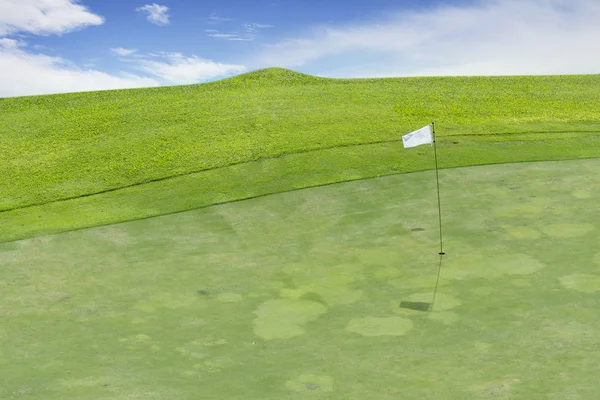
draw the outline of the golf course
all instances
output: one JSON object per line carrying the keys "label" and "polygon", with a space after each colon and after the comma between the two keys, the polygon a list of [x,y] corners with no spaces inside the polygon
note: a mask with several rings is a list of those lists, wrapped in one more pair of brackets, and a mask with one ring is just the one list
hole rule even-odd
{"label": "golf course", "polygon": [[[600,352],[600,75],[331,79],[271,68],[205,84],[0,99],[0,399],[213,399],[336,399],[343,400],[441,399],[596,400],[599,392]],[[433,147],[404,148],[401,136],[435,121],[440,203],[439,209]],[[439,210],[443,228],[444,256],[440,257]]]}

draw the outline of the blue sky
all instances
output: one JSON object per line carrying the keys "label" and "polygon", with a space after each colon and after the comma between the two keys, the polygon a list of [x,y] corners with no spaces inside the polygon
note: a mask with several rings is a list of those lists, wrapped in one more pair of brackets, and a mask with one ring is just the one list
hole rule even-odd
{"label": "blue sky", "polygon": [[449,75],[503,75],[600,73],[600,0],[244,0],[0,0],[0,97],[120,88],[198,83],[227,77],[260,68],[278,66],[316,75],[334,77],[363,77]]}

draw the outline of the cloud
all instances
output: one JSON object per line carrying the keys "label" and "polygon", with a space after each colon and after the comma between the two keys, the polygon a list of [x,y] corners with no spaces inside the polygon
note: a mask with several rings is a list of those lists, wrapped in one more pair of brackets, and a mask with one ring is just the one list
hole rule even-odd
{"label": "cloud", "polygon": [[143,58],[131,59],[127,61],[136,69],[154,76],[167,84],[191,84],[198,83],[221,77],[229,76],[247,71],[246,67],[240,65],[226,64],[220,63],[210,60],[200,58],[196,56],[187,57],[180,53],[163,52],[150,54]]}
{"label": "cloud", "polygon": [[157,80],[130,74],[125,74],[118,76],[95,70],[79,68],[68,61],[62,58],[27,52],[17,48],[0,48],[0,97],[5,97],[46,94],[114,89],[156,86],[160,84]]}
{"label": "cloud", "polygon": [[87,10],[85,6],[78,4],[78,0],[1,0],[0,5],[0,36],[10,35],[21,32],[42,35],[61,34],[93,25],[100,25],[104,22],[103,18]]}
{"label": "cloud", "polygon": [[256,66],[300,67],[305,66],[328,70],[330,76],[399,76],[422,75],[491,75],[600,73],[600,67],[600,3],[596,0],[481,0],[467,5],[442,6],[426,11],[398,14],[382,23],[340,27],[317,27],[307,36],[284,40],[265,47],[255,60]]}
{"label": "cloud", "polygon": [[139,12],[146,13],[148,21],[159,26],[165,26],[169,24],[169,16],[167,13],[169,9],[168,7],[160,5],[153,3],[154,4],[145,5],[136,9]]}
{"label": "cloud", "polygon": [[[129,88],[156,86],[167,84],[181,84],[196,83],[247,71],[245,66],[219,63],[194,56],[187,57],[179,53],[138,54],[136,49],[112,48],[111,52],[126,62],[135,70],[140,71],[141,75],[123,72],[117,75],[93,69],[95,62],[89,59],[83,68],[63,58],[49,56],[39,52],[44,48],[37,45],[28,50],[22,49],[27,45],[23,41],[2,36],[8,34],[28,33],[44,35],[49,34],[61,34],[90,25],[103,23],[102,18],[90,13],[82,6],[75,4],[76,0],[0,0],[0,97],[6,97]],[[152,4],[137,9],[138,11],[148,13],[148,20],[159,25],[168,25],[168,7]]]}
{"label": "cloud", "polygon": [[115,48],[111,48],[111,52],[116,55],[121,56],[129,56],[137,52],[137,50],[135,49]]}
{"label": "cloud", "polygon": [[0,48],[9,49],[11,49],[25,46],[26,44],[25,42],[13,39],[5,38],[0,38]]}
{"label": "cloud", "polygon": [[223,17],[219,17],[216,13],[212,13],[209,17],[205,18],[210,22],[208,23],[217,24],[222,22],[226,22],[234,20],[231,18]]}
{"label": "cloud", "polygon": [[255,32],[260,29],[271,28],[274,26],[272,25],[265,24],[251,23],[247,23],[245,24],[244,25],[244,30],[247,32]]}
{"label": "cloud", "polygon": [[251,41],[255,39],[255,35],[250,34],[233,32],[229,33],[221,33],[215,30],[205,30],[205,32],[209,33],[207,36],[218,39],[222,39],[232,41]]}
{"label": "cloud", "polygon": [[224,33],[214,29],[205,29],[205,32],[209,34],[207,36],[218,39],[233,41],[251,41],[255,40],[257,36],[256,32],[260,29],[270,28],[274,26],[270,25],[254,23],[247,23],[243,25],[244,32],[240,33],[235,31],[231,32]]}

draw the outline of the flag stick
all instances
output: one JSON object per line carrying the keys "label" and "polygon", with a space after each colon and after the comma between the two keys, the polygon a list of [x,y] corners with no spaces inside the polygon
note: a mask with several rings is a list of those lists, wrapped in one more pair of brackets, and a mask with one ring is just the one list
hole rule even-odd
{"label": "flag stick", "polygon": [[439,184],[439,179],[438,166],[437,155],[435,135],[435,129],[434,122],[432,122],[433,145],[434,149],[435,166],[436,176],[437,189],[438,207],[439,225],[440,241],[440,250],[439,254],[444,256],[443,247],[442,224],[441,213],[440,191]]}
{"label": "flag stick", "polygon": [[433,311],[433,307],[434,305],[438,287],[441,271],[442,263],[442,259],[444,254],[443,249],[442,221],[441,216],[441,203],[440,199],[439,178],[437,156],[436,144],[435,135],[435,126],[433,121],[431,124],[432,128],[433,142],[435,163],[436,179],[437,187],[438,209],[439,224],[440,242],[440,253],[439,251],[440,258],[438,270],[437,278],[432,301],[430,306],[429,311]]}

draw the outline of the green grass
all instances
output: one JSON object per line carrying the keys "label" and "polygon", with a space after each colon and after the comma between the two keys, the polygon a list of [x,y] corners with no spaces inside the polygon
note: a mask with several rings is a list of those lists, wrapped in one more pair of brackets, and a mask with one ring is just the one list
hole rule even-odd
{"label": "green grass", "polygon": [[367,399],[596,399],[598,390],[598,294],[600,290],[600,214],[596,211],[600,189],[600,160],[586,160],[496,165],[440,171],[446,255],[444,259],[438,296],[432,314],[398,307],[402,301],[430,302],[438,265],[437,206],[433,171],[391,176],[289,192],[167,216],[0,244],[2,294],[0,333],[0,398],[55,399]]}
{"label": "green grass", "polygon": [[[0,242],[20,239],[42,234],[54,233],[162,215],[227,202],[308,187],[393,174],[432,169],[434,162],[431,147],[424,146],[406,151],[400,142],[338,148],[314,151],[205,171],[100,194],[4,212],[0,212]],[[442,138],[438,141],[439,164],[441,168],[513,162],[555,160],[600,157],[600,135],[579,133],[566,137],[542,140],[536,135],[521,136],[507,142],[506,137],[486,136],[484,140],[464,142],[462,137]],[[531,136],[535,136],[534,140],[527,140]]]}
{"label": "green grass", "polygon": [[[600,75],[585,76],[331,80],[273,68],[203,85],[0,99],[0,267],[0,398],[12,399],[386,399],[596,399],[598,390],[597,295],[600,291],[600,218],[596,208],[600,189],[600,112],[597,106]],[[431,147],[403,150],[400,136],[433,120],[437,124],[445,246],[439,293],[432,313],[403,308],[399,305],[430,303],[438,265],[437,207]]]}
{"label": "green grass", "polygon": [[481,138],[467,135],[538,132],[600,132],[600,113],[597,103],[600,86],[600,75],[523,77],[419,78],[344,80],[318,78],[278,69],[268,69],[217,82],[200,85],[0,99],[0,185],[4,193],[0,200],[0,210],[72,197],[180,174],[303,151],[369,142],[392,140],[431,121],[437,122],[439,136],[461,135],[464,145]]}

